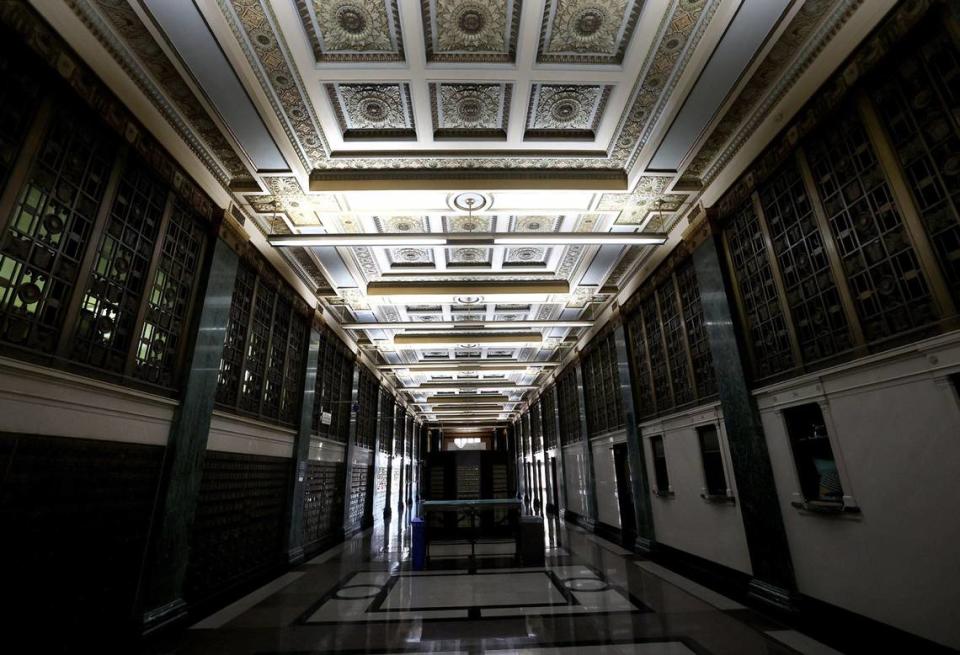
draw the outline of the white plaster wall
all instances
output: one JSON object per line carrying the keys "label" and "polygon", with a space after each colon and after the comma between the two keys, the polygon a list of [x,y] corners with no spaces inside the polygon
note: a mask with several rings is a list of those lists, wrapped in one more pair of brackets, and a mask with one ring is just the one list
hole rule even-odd
{"label": "white plaster wall", "polygon": [[[705,484],[697,427],[708,424],[719,425],[727,483],[736,498],[738,485],[732,475],[727,439],[718,403],[688,410],[641,424],[640,432],[651,489],[651,500],[656,541],[680,550],[748,574],[752,572],[739,503],[709,503],[700,496]],[[658,496],[653,493],[655,477],[650,437],[662,435],[672,496]]]}
{"label": "white plaster wall", "polygon": [[207,446],[207,450],[244,454],[292,458],[295,433],[293,429],[285,428],[256,420],[238,416],[218,410],[213,411]]}
{"label": "white plaster wall", "polygon": [[621,528],[621,522],[613,447],[616,443],[625,443],[625,432],[621,431],[591,439],[591,445],[593,456],[593,465],[597,504],[597,520],[615,528]]}
{"label": "white plaster wall", "polygon": [[564,447],[564,473],[567,503],[565,508],[582,516],[586,513],[585,460],[582,443],[577,443]]}
{"label": "white plaster wall", "polygon": [[[960,332],[947,335],[758,391],[757,395],[800,592],[955,648],[960,648],[960,511],[960,400],[945,376],[960,371]],[[860,517],[811,514],[791,506],[799,487],[781,409],[806,402],[821,402],[848,503],[861,507]]]}
{"label": "white plaster wall", "polygon": [[157,445],[166,445],[177,401],[60,371],[0,357],[0,431]]}

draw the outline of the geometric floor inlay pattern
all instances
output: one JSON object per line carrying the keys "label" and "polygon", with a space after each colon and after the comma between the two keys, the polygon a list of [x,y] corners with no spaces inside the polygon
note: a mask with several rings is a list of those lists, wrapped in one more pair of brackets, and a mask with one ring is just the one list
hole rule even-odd
{"label": "geometric floor inlay pattern", "polygon": [[622,589],[615,587],[588,566],[551,566],[540,569],[488,569],[470,573],[460,571],[410,572],[360,571],[344,579],[302,615],[301,622],[309,624],[326,623],[453,619],[475,619],[535,615],[577,615],[620,612],[645,612],[650,610]]}

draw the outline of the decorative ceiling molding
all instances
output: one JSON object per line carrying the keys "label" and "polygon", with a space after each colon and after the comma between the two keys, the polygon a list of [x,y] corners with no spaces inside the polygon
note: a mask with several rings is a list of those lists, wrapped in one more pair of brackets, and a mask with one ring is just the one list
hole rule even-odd
{"label": "decorative ceiling molding", "polygon": [[717,124],[684,171],[683,180],[693,185],[705,186],[715,179],[720,170],[738,153],[748,138],[792,87],[865,0],[806,0],[800,9]]}
{"label": "decorative ceiling molding", "polygon": [[403,62],[404,58],[402,35],[399,23],[398,0],[293,0],[317,63],[328,63]]}
{"label": "decorative ceiling molding", "polygon": [[125,0],[64,0],[68,6],[136,85],[142,91],[215,179],[226,189],[233,180],[252,180],[250,173],[218,127],[213,121],[139,17]]}
{"label": "decorative ceiling molding", "polygon": [[430,82],[430,92],[434,134],[434,139],[506,139],[513,83]]}
{"label": "decorative ceiling molding", "polygon": [[515,63],[517,41],[522,0],[421,0],[421,11],[427,63]]}
{"label": "decorative ceiling molding", "polygon": [[287,136],[297,151],[300,161],[307,170],[326,159],[330,151],[312,103],[304,90],[304,84],[295,65],[291,65],[292,59],[285,41],[276,28],[277,20],[269,4],[260,0],[217,0],[218,5],[268,98]]}
{"label": "decorative ceiling molding", "polygon": [[[667,98],[721,0],[675,0],[665,15],[630,98],[629,109],[615,131],[610,148],[605,156],[566,156],[537,153],[474,150],[469,156],[432,156],[413,150],[385,153],[379,156],[353,156],[343,151],[332,158],[312,105],[303,93],[303,82],[295,71],[286,44],[275,28],[276,19],[266,0],[216,0],[268,95],[292,142],[299,146],[302,161],[316,172],[326,169],[391,169],[532,169],[627,170],[633,163],[630,159],[644,143]],[[462,0],[443,4],[444,8],[484,7],[487,12],[494,6],[511,5],[515,21],[519,21],[520,1],[508,0]],[[289,96],[295,91],[305,96],[297,101]]]}
{"label": "decorative ceiling molding", "polygon": [[534,83],[531,88],[524,139],[573,139],[594,140],[596,136],[596,129],[602,119],[610,93],[613,89],[613,85],[571,84],[552,84]]}
{"label": "decorative ceiling molding", "polygon": [[377,139],[381,140],[398,139],[416,139],[416,129],[414,121],[409,85],[403,82],[397,83],[329,83],[324,86],[334,110],[344,140],[359,139]]}
{"label": "decorative ceiling molding", "polygon": [[645,0],[550,0],[544,13],[537,59],[538,63],[604,64],[621,65]]}

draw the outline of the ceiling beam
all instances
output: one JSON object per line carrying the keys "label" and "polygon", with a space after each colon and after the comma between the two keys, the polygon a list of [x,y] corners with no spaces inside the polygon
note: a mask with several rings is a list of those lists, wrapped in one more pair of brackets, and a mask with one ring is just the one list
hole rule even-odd
{"label": "ceiling beam", "polygon": [[342,323],[340,328],[354,330],[378,330],[382,329],[403,330],[476,329],[572,328],[590,327],[593,325],[593,321],[585,320],[521,320],[517,321],[460,321],[446,322],[412,321]]}
{"label": "ceiling beam", "polygon": [[344,233],[273,235],[268,237],[268,242],[275,247],[397,247],[403,246],[453,248],[468,246],[475,247],[522,245],[528,244],[561,246],[566,245],[660,245],[666,242],[667,234],[642,232],[525,232],[479,233],[461,233]]}
{"label": "ceiling beam", "polygon": [[576,190],[624,192],[629,190],[625,171],[616,169],[478,169],[449,170],[437,169],[315,169],[310,173],[309,188],[314,192],[409,190],[487,191],[496,190]]}
{"label": "ceiling beam", "polygon": [[462,333],[456,332],[422,333],[405,333],[394,336],[393,343],[395,347],[410,347],[427,348],[434,345],[443,346],[466,344],[475,344],[479,345],[490,344],[496,345],[511,344],[527,345],[543,343],[543,335],[539,332],[513,333]]}
{"label": "ceiling beam", "polygon": [[476,362],[458,362],[452,361],[445,363],[419,362],[404,364],[380,364],[376,367],[382,370],[407,370],[421,372],[433,372],[495,369],[500,370],[517,371],[529,368],[554,368],[559,366],[559,362],[519,361],[509,360],[500,361],[488,359]]}

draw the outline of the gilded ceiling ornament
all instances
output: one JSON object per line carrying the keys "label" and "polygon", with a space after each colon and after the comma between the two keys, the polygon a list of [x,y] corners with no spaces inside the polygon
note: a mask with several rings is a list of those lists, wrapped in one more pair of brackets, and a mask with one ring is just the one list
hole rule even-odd
{"label": "gilded ceiling ornament", "polygon": [[427,218],[406,216],[394,216],[384,219],[382,222],[385,226],[384,232],[398,232],[421,233],[429,232]]}
{"label": "gilded ceiling ornament", "polygon": [[620,64],[633,33],[643,4],[643,0],[550,0],[544,15],[538,61],[542,63],[569,63]]}
{"label": "gilded ceiling ornament", "polygon": [[398,0],[293,0],[299,14],[304,30],[317,62],[346,62],[350,63],[404,61],[402,34],[399,28]]}
{"label": "gilded ceiling ornament", "polygon": [[405,248],[394,248],[389,250],[390,256],[392,263],[399,265],[425,265],[433,263],[433,249],[425,248],[403,247]]}
{"label": "gilded ceiling ornament", "polygon": [[518,23],[522,0],[421,0],[421,11],[424,23],[424,35],[428,61],[462,62],[471,61],[512,62],[515,57]]}
{"label": "gilded ceiling ornament", "polygon": [[449,251],[448,259],[449,263],[470,264],[486,264],[489,260],[489,254],[490,252],[488,248],[470,247],[454,248]]}
{"label": "gilded ceiling ornament", "polygon": [[435,129],[504,129],[504,108],[505,84],[442,83],[432,85],[437,98]]}
{"label": "gilded ceiling ornament", "polygon": [[445,216],[444,220],[447,232],[493,232],[493,217],[487,216]]}
{"label": "gilded ceiling ornament", "polygon": [[523,216],[516,217],[513,223],[513,230],[520,232],[551,232],[555,231],[560,217],[556,216]]}
{"label": "gilded ceiling ornament", "polygon": [[543,136],[550,134],[578,134],[582,133],[591,138],[602,117],[608,97],[612,87],[608,85],[534,84],[532,90],[528,113],[526,137]]}
{"label": "gilded ceiling ornament", "polygon": [[391,51],[395,47],[390,38],[390,27],[386,4],[381,0],[312,0],[321,34],[325,51]]}
{"label": "gilded ceiling ornament", "polygon": [[544,248],[523,246],[525,247],[508,248],[506,252],[505,259],[506,264],[543,264],[547,255],[548,249]]}

